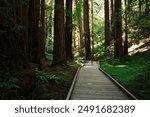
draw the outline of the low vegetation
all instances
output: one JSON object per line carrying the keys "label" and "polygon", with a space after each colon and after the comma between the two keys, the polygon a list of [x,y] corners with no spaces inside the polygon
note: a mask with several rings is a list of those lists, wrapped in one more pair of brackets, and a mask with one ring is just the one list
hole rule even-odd
{"label": "low vegetation", "polygon": [[150,83],[150,52],[148,52],[150,51],[146,52],[131,56],[125,59],[119,60],[110,59],[106,60],[102,60],[100,63],[100,67],[109,74],[121,84],[127,89],[134,94],[137,98],[142,99],[150,99],[150,89],[149,91]]}
{"label": "low vegetation", "polygon": [[46,66],[41,70],[39,70],[35,68],[32,66],[32,68],[27,70],[17,72],[13,77],[7,76],[8,79],[0,79],[1,80],[0,85],[0,99],[30,99],[39,100],[43,99],[50,100],[59,100],[66,99],[67,95],[73,80],[76,73],[77,69],[80,65],[75,62],[69,62],[67,66],[60,66],[52,67]]}

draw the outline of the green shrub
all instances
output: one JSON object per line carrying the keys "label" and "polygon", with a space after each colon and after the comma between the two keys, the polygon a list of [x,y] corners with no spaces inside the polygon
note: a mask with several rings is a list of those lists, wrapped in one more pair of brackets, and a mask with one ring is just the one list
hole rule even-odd
{"label": "green shrub", "polygon": [[36,77],[40,82],[44,83],[48,83],[50,81],[54,82],[58,85],[64,85],[65,83],[64,79],[55,75],[51,75],[46,73],[43,71],[35,70],[35,73]]}

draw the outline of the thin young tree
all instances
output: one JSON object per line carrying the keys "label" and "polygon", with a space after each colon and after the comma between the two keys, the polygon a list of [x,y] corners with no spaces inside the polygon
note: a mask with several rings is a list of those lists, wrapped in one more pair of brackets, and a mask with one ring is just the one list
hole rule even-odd
{"label": "thin young tree", "polygon": [[40,0],[40,11],[39,15],[40,13],[38,24],[38,30],[39,28],[38,32],[39,44],[38,51],[38,55],[40,60],[45,58],[45,45],[44,41],[45,35],[45,0]]}
{"label": "thin young tree", "polygon": [[125,10],[125,16],[124,20],[125,24],[125,35],[124,46],[124,50],[123,48],[124,52],[123,50],[124,54],[124,57],[127,57],[128,55],[128,7],[127,0],[124,0]]}
{"label": "thin young tree", "polygon": [[110,16],[111,16],[110,21],[111,19],[110,23],[111,22],[110,28],[111,36],[111,40],[114,40],[115,36],[115,29],[114,24],[115,20],[114,15],[114,9],[115,11],[114,6],[114,0],[111,0],[111,5],[110,6],[111,10],[109,11],[111,11]]}
{"label": "thin young tree", "polygon": [[143,15],[142,14],[142,0],[138,0],[138,4],[139,12],[139,16]]}
{"label": "thin young tree", "polygon": [[93,6],[94,2],[95,1],[91,0],[91,24],[92,36],[91,35],[92,39],[92,59],[94,59],[94,10]]}
{"label": "thin young tree", "polygon": [[150,1],[149,0],[145,0],[145,13],[146,15],[149,14],[150,10]]}
{"label": "thin young tree", "polygon": [[83,53],[82,50],[84,46],[83,33],[83,25],[82,12],[82,0],[75,0],[75,3],[77,11],[77,23],[79,31],[79,45],[80,51],[79,49],[79,53],[82,57]]}
{"label": "thin young tree", "polygon": [[110,44],[110,29],[109,16],[109,0],[105,0],[105,50],[107,50],[107,49]]}

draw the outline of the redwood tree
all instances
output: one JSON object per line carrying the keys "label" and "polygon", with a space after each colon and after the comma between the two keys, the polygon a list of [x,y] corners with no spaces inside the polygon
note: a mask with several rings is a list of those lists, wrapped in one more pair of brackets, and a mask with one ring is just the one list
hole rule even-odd
{"label": "redwood tree", "polygon": [[54,19],[54,42],[53,55],[53,59],[52,66],[61,65],[67,64],[66,63],[66,58],[65,43],[65,35],[64,20],[64,0],[55,0],[55,4]]}
{"label": "redwood tree", "polygon": [[40,11],[39,15],[40,13],[38,24],[38,38],[39,42],[38,51],[38,56],[40,60],[45,58],[45,45],[44,41],[45,35],[45,0],[40,0]]}
{"label": "redwood tree", "polygon": [[44,39],[45,35],[44,30],[44,0],[30,0],[29,3],[29,57],[30,61],[38,63],[40,63],[41,59],[45,58],[44,57]]}
{"label": "redwood tree", "polygon": [[93,6],[94,2],[95,1],[91,0],[91,16],[92,14],[91,19],[91,23],[92,37],[92,59],[94,59],[94,10]]}
{"label": "redwood tree", "polygon": [[66,49],[66,56],[67,60],[72,60],[73,59],[72,48],[72,0],[66,0],[66,33],[65,31],[66,37],[65,36],[66,41],[65,39]]}
{"label": "redwood tree", "polygon": [[[26,49],[27,35],[26,31],[27,29],[27,20],[26,20],[28,16],[27,13],[27,5],[22,3],[20,0],[1,0],[0,3],[0,54],[0,74],[3,74],[9,71],[9,73],[15,73],[13,72],[17,69],[28,67],[27,57],[26,56]],[[1,70],[3,71],[5,72],[1,72]]]}
{"label": "redwood tree", "polygon": [[91,54],[91,48],[90,44],[91,46],[90,41],[90,35],[89,22],[89,7],[88,0],[84,0],[84,13],[83,11],[84,15],[83,14],[84,22],[84,30],[85,44],[85,51],[87,61],[89,58],[90,60]]}
{"label": "redwood tree", "polygon": [[114,40],[115,36],[115,29],[114,24],[115,20],[114,16],[115,18],[114,13],[114,9],[115,11],[114,6],[114,0],[111,0],[111,11],[110,9],[111,13],[111,24],[110,28],[111,36],[111,40]]}
{"label": "redwood tree", "polygon": [[[0,39],[1,37],[0,46],[2,48],[0,51],[4,52],[4,56],[2,52],[2,57],[1,57],[5,62],[6,69],[7,67],[12,71],[18,68],[25,68],[29,67],[29,62],[33,62],[40,63],[40,59],[44,58],[44,7],[44,0],[28,0],[24,1],[20,0],[4,0],[0,2],[2,6],[0,12],[0,29]],[[5,59],[2,58],[4,57]]]}
{"label": "redwood tree", "polygon": [[149,14],[150,10],[150,1],[149,0],[145,0],[145,14]]}
{"label": "redwood tree", "polygon": [[107,48],[110,44],[110,29],[109,16],[109,0],[105,0],[105,49],[107,49]]}
{"label": "redwood tree", "polygon": [[127,0],[124,0],[125,8],[125,20],[124,18],[125,26],[125,35],[124,46],[124,50],[123,50],[125,58],[127,55],[128,57],[128,16],[127,12],[128,14],[127,10],[128,12],[128,7]]}
{"label": "redwood tree", "polygon": [[76,9],[78,9],[77,12],[78,10],[77,15],[77,20],[79,32],[79,37],[80,35],[79,39],[80,37],[79,44],[80,49],[79,53],[82,57],[83,55],[82,49],[84,48],[83,32],[83,27],[82,23],[83,25],[82,14],[82,0],[75,0]]}
{"label": "redwood tree", "polygon": [[114,42],[115,40],[114,49],[114,57],[117,58],[121,58],[123,54],[122,38],[122,21],[121,10],[122,12],[121,7],[121,0],[115,0],[115,24],[114,22],[115,28],[115,38]]}

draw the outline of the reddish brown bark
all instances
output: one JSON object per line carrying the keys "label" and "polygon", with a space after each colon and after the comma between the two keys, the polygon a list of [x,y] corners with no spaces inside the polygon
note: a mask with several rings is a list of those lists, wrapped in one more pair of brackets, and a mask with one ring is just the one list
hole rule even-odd
{"label": "reddish brown bark", "polygon": [[105,0],[105,51],[110,44],[110,29],[109,16],[109,0]]}
{"label": "reddish brown bark", "polygon": [[125,6],[125,36],[124,47],[124,51],[123,49],[124,53],[124,57],[127,57],[128,55],[128,17],[127,12],[128,14],[127,10],[128,12],[128,5],[127,7],[128,3],[127,5],[127,0],[124,0]]}
{"label": "reddish brown bark", "polygon": [[65,35],[64,20],[64,0],[55,0],[55,4],[54,19],[54,44],[53,55],[53,59],[52,66],[61,65],[62,65],[66,64],[66,58],[65,43]]}
{"label": "reddish brown bark", "polygon": [[66,32],[64,33],[66,33],[65,37],[66,41],[65,39],[66,49],[66,56],[67,60],[72,60],[73,59],[72,46],[72,0],[66,0]]}
{"label": "reddish brown bark", "polygon": [[84,0],[84,13],[83,11],[84,15],[83,14],[84,22],[84,30],[85,44],[85,56],[87,60],[91,58],[91,47],[90,36],[89,21],[89,7],[88,0]]}
{"label": "reddish brown bark", "polygon": [[115,37],[114,52],[114,57],[117,58],[121,58],[123,54],[122,38],[122,23],[121,10],[122,12],[121,7],[121,0],[115,0],[115,24],[114,22],[115,28]]}
{"label": "reddish brown bark", "polygon": [[45,37],[44,28],[44,0],[30,0],[29,3],[29,22],[30,20],[29,25],[29,57],[30,61],[38,63],[40,63],[40,60],[44,58],[44,35]]}

